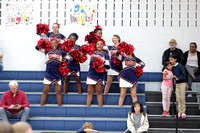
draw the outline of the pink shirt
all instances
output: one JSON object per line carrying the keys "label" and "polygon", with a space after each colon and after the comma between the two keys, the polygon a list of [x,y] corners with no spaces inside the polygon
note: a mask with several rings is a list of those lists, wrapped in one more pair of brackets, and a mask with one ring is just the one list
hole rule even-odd
{"label": "pink shirt", "polygon": [[[162,83],[163,85],[168,86],[172,86],[173,84],[173,83],[172,79],[168,80],[163,80]],[[169,78],[173,76],[173,75],[172,71],[170,71],[166,69],[162,72],[167,73],[166,78]]]}

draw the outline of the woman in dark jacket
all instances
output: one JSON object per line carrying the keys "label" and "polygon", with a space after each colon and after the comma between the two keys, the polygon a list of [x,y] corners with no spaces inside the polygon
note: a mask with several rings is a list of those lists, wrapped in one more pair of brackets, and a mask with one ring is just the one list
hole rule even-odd
{"label": "woman in dark jacket", "polygon": [[200,52],[196,50],[197,48],[197,44],[195,42],[191,42],[190,45],[189,51],[186,51],[184,54],[184,64],[183,64],[185,67],[187,71],[188,75],[188,90],[190,90],[191,92],[192,88],[192,80],[197,81],[196,76],[195,78],[195,74],[200,74]]}

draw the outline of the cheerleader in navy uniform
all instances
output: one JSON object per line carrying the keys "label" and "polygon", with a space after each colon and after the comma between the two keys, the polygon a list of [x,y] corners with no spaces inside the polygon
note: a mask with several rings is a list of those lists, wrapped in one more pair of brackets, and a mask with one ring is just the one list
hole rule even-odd
{"label": "cheerleader in navy uniform", "polygon": [[130,88],[132,100],[134,104],[135,101],[137,101],[137,81],[138,77],[136,75],[136,63],[138,63],[141,67],[142,69],[145,65],[144,62],[143,62],[132,53],[132,54],[125,56],[120,55],[119,54],[118,59],[122,60],[122,63],[123,69],[120,76],[120,88],[121,88],[119,100],[118,106],[121,107],[122,107],[124,100],[124,99],[126,95],[127,88]]}
{"label": "cheerleader in navy uniform", "polygon": [[[76,83],[79,95],[80,94],[82,94],[82,88],[80,76],[80,64],[75,61],[72,58],[68,60],[67,66],[70,70],[70,71],[66,77],[65,76],[64,89],[64,94],[67,94],[68,90],[69,83],[70,79],[70,76],[75,76]],[[78,39],[78,35],[75,33],[73,33],[69,35],[68,39],[74,41],[75,43]],[[76,46],[72,47],[71,52],[74,50],[80,50],[80,46],[75,44],[75,45]],[[69,53],[70,55],[70,52]]]}
{"label": "cheerleader in navy uniform", "polygon": [[52,28],[53,32],[48,32],[46,35],[44,34],[39,35],[41,36],[41,39],[47,39],[48,41],[48,38],[55,38],[59,39],[59,43],[62,39],[63,41],[67,38],[62,34],[60,33],[59,32],[60,25],[58,23],[54,23],[52,26]]}
{"label": "cheerleader in navy uniform", "polygon": [[103,48],[104,44],[103,41],[99,40],[101,41],[97,41],[96,45],[96,49],[92,55],[91,56],[90,62],[90,66],[88,74],[86,83],[88,86],[87,102],[86,105],[89,106],[90,106],[93,98],[94,88],[96,88],[96,91],[98,104],[100,107],[103,106],[103,101],[102,90],[104,82],[104,77],[105,72],[98,73],[93,67],[94,64],[92,63],[97,59],[99,59],[105,63],[99,66],[99,68],[101,68],[106,67],[104,68],[108,69],[110,68],[109,63],[109,57],[107,53],[103,52]]}
{"label": "cheerleader in navy uniform", "polygon": [[43,49],[39,49],[36,45],[36,49],[44,53],[45,53],[46,59],[46,70],[45,72],[43,84],[44,84],[43,93],[41,98],[41,102],[40,105],[43,106],[47,97],[48,94],[50,90],[51,85],[55,84],[55,89],[57,97],[58,105],[61,106],[62,104],[62,97],[61,80],[61,75],[59,71],[58,72],[59,66],[63,60],[63,59],[67,57],[65,52],[61,50],[58,49],[58,45],[59,41],[57,38],[51,38],[50,40],[51,44],[51,48],[48,52]]}
{"label": "cheerleader in navy uniform", "polygon": [[121,72],[122,68],[121,62],[119,65],[117,65],[113,62],[114,58],[115,57],[117,52],[119,52],[118,48],[116,47],[119,45],[120,41],[120,37],[117,35],[113,35],[112,40],[112,41],[114,44],[115,45],[111,47],[110,52],[111,57],[110,60],[110,67],[112,67],[108,70],[107,75],[107,80],[104,92],[104,94],[108,94],[110,87],[111,84],[113,79],[113,76],[117,76],[118,78],[118,82],[120,81],[120,77],[119,73]]}

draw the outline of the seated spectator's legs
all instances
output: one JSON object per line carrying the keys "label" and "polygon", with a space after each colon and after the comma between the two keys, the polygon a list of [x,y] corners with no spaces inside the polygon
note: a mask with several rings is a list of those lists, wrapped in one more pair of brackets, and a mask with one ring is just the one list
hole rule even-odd
{"label": "seated spectator's legs", "polygon": [[4,70],[3,69],[3,64],[0,64],[0,71]]}
{"label": "seated spectator's legs", "polygon": [[187,65],[185,67],[187,71],[188,75],[188,85],[189,87],[187,88],[191,89],[192,81],[194,79],[196,79],[195,74],[197,73],[198,69],[197,67],[194,67]]}
{"label": "seated spectator's legs", "polygon": [[[8,123],[8,119],[7,114],[8,114],[9,117],[11,113],[10,113],[7,111],[2,107],[0,107],[0,117],[2,120],[3,121],[7,121]],[[9,113],[7,113],[7,112],[8,112]]]}
{"label": "seated spectator's legs", "polygon": [[27,107],[25,108],[19,112],[13,115],[15,116],[12,118],[21,119],[22,122],[26,122],[28,118],[30,112],[30,108]]}

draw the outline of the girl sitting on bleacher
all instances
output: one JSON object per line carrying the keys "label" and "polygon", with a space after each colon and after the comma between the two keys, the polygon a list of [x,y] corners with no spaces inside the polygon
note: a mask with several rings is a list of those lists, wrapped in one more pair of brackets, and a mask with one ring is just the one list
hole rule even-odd
{"label": "girl sitting on bleacher", "polygon": [[149,126],[148,118],[147,117],[147,113],[145,113],[142,103],[141,103],[137,101],[136,102],[135,101],[131,107],[131,112],[128,113],[127,126],[128,129],[123,133],[147,133]]}

